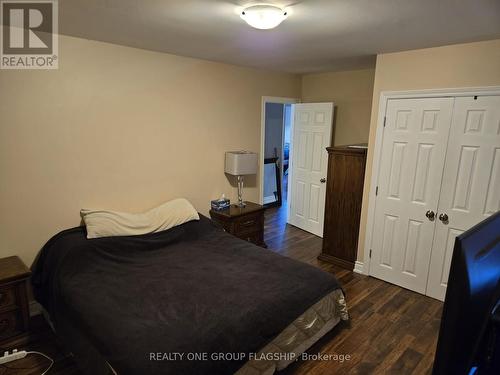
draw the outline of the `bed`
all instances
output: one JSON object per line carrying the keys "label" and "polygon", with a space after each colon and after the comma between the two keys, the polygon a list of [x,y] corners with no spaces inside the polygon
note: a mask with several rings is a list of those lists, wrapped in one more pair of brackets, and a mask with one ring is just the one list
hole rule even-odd
{"label": "bed", "polygon": [[144,235],[87,239],[85,227],[70,228],[54,236],[41,250],[33,266],[32,284],[35,298],[43,307],[56,334],[74,355],[82,373],[97,375],[113,372],[121,375],[146,374],[210,374],[267,375],[284,368],[339,322],[348,318],[344,296],[338,282],[333,276],[314,267],[282,256],[231,236],[218,227],[207,218],[200,215],[200,220],[186,223],[165,231]]}

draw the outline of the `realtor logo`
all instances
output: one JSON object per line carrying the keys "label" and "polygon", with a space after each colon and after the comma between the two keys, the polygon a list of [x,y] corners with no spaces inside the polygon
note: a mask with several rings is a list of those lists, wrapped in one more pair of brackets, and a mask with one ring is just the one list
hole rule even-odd
{"label": "realtor logo", "polygon": [[57,28],[58,24],[57,11],[57,0],[24,1],[2,0],[1,5],[1,21],[2,25],[1,34],[0,69],[58,69],[58,41]]}

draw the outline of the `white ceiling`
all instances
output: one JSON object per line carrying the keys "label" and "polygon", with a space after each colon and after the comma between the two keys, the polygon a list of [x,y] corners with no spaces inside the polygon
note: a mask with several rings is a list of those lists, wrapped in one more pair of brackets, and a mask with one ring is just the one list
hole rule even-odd
{"label": "white ceiling", "polygon": [[304,0],[262,1],[281,6],[289,6],[289,17],[275,30],[256,30],[249,27],[238,15],[242,5],[247,5],[253,2],[232,0],[59,0],[59,30],[63,34],[147,49],[247,66],[299,73],[362,68],[373,66],[376,53],[390,52],[481,40],[500,38],[500,0]]}

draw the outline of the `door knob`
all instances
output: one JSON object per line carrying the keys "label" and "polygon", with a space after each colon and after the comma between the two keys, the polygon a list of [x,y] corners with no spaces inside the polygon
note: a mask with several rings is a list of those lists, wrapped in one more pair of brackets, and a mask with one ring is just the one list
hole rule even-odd
{"label": "door knob", "polygon": [[439,221],[440,219],[443,223],[447,224],[449,219],[448,215],[445,213],[439,215]]}
{"label": "door knob", "polygon": [[434,211],[430,210],[428,210],[425,215],[426,215],[426,216],[430,221],[434,221],[435,217],[435,215]]}
{"label": "door knob", "polygon": [[321,183],[325,183],[326,182],[326,178],[321,178],[320,181]]}

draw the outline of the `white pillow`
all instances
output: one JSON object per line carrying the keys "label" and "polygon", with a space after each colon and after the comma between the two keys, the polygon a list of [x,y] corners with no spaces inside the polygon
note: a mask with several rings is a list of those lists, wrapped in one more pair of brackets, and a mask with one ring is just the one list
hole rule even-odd
{"label": "white pillow", "polygon": [[81,216],[86,226],[88,239],[115,236],[120,236],[137,235],[162,231],[193,220],[199,220],[199,216],[197,212],[188,200],[180,198],[165,203],[144,213],[133,214],[103,210],[99,210],[81,209]]}

